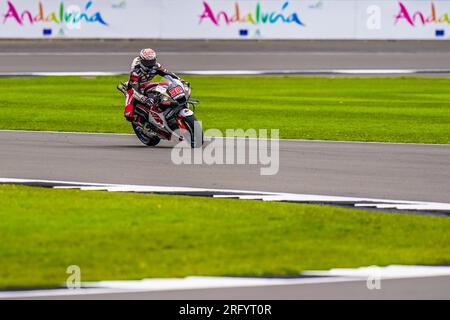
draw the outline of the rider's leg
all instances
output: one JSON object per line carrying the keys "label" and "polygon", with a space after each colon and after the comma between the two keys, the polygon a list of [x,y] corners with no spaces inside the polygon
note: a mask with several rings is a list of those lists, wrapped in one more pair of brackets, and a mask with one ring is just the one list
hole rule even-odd
{"label": "rider's leg", "polygon": [[127,104],[124,111],[124,115],[127,121],[132,122],[135,120],[136,116],[133,111],[134,110],[134,106],[131,104]]}
{"label": "rider's leg", "polygon": [[136,115],[134,112],[134,105],[135,99],[133,99],[133,91],[131,90],[129,90],[126,96],[126,104],[124,112],[124,116],[127,120],[128,121],[132,122],[135,120],[136,116]]}

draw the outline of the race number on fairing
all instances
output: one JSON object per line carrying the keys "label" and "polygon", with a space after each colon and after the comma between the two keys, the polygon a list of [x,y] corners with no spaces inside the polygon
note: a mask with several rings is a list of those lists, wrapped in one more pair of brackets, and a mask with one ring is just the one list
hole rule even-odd
{"label": "race number on fairing", "polygon": [[176,86],[178,87],[175,87],[169,90],[169,93],[171,97],[176,97],[176,96],[181,94],[185,92],[184,91],[182,87],[180,86]]}

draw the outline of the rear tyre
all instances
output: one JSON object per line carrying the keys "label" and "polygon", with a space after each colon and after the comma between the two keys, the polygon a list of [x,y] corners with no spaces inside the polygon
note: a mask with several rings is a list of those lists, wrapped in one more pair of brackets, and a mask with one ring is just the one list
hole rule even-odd
{"label": "rear tyre", "polygon": [[137,126],[136,124],[132,124],[133,129],[136,135],[141,142],[145,145],[151,147],[155,146],[159,144],[161,140],[158,136],[152,135],[148,135],[143,131],[141,127]]}
{"label": "rear tyre", "polygon": [[204,142],[204,137],[201,125],[195,115],[193,115],[183,118],[183,122],[185,125],[188,131],[190,136],[188,137],[192,148],[200,148],[203,146]]}

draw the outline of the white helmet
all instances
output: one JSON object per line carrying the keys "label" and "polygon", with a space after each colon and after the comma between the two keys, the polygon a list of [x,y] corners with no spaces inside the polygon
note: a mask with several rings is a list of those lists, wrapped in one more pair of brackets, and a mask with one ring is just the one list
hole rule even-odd
{"label": "white helmet", "polygon": [[146,49],[141,50],[140,54],[139,54],[141,65],[147,68],[150,68],[156,65],[157,54],[156,53],[153,49],[148,48]]}

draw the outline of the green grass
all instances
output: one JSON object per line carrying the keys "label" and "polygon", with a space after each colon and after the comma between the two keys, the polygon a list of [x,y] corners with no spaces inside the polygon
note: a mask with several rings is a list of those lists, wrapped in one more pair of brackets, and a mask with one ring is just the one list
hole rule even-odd
{"label": "green grass", "polygon": [[292,275],[304,270],[395,264],[450,264],[450,218],[439,217],[389,214],[330,207],[232,200],[182,197],[60,190],[0,185],[0,288],[47,287],[66,283],[66,268],[70,265],[80,265],[83,281],[123,279],[140,279],[148,277],[181,277],[191,275],[232,275],[237,276]]}
{"label": "green grass", "polygon": [[[231,129],[252,128],[280,129],[281,138],[398,142],[450,143],[450,79],[422,78],[313,78],[291,77],[185,77],[192,82],[194,96],[198,97],[202,103],[197,110],[198,118],[203,121],[205,128]],[[101,77],[94,79],[63,77],[64,78],[0,79],[0,129],[17,129],[106,132],[131,132],[130,126],[123,118],[123,95],[115,89],[115,85],[125,77]]]}

